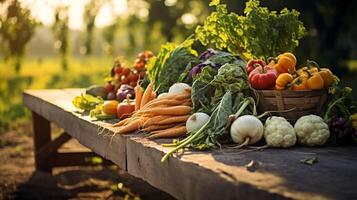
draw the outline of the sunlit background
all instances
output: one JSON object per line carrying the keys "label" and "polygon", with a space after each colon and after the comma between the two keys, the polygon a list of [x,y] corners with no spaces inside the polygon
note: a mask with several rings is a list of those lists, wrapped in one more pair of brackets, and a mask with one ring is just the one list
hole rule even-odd
{"label": "sunlit background", "polygon": [[[168,42],[179,43],[194,32],[196,25],[201,24],[213,9],[208,6],[210,0],[16,0],[0,0],[0,116],[0,132],[15,128],[20,124],[28,122],[30,114],[22,105],[21,94],[24,89],[28,89],[76,87],[86,87],[92,84],[104,84],[104,78],[111,68],[114,59],[118,56],[129,66],[133,63],[136,54],[144,50],[150,50],[157,54],[161,44]],[[301,13],[300,17],[309,32],[301,42],[296,51],[299,61],[313,58],[324,66],[330,66],[342,79],[342,83],[346,85],[357,86],[355,77],[357,68],[357,28],[354,24],[357,19],[357,1],[349,0],[345,1],[307,0],[262,0],[261,3],[273,10],[280,10],[285,7],[297,9]],[[246,1],[226,0],[229,9],[241,14]],[[203,50],[201,46],[197,50]],[[303,65],[303,61],[297,64]]]}

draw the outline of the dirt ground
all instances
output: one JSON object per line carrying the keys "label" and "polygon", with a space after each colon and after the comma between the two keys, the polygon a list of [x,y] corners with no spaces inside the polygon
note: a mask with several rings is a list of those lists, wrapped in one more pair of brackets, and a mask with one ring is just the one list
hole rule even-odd
{"label": "dirt ground", "polygon": [[[59,168],[55,168],[52,175],[34,170],[34,159],[32,139],[30,135],[31,129],[30,125],[26,125],[15,131],[11,131],[4,133],[0,133],[0,200],[3,199],[153,199],[157,200],[164,199],[174,199],[171,196],[153,187],[142,180],[132,176],[115,166],[73,167]],[[74,148],[76,149],[85,148],[80,145],[75,140],[71,141],[65,148]]]}

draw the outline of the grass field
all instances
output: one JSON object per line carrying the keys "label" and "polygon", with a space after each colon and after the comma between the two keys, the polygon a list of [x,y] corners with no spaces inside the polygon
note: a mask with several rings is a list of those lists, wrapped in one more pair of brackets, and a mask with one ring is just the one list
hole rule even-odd
{"label": "grass field", "polygon": [[11,64],[3,61],[0,62],[0,133],[6,130],[15,128],[20,123],[28,120],[30,115],[29,111],[25,109],[22,103],[22,91],[26,89],[62,88],[77,87],[86,87],[92,84],[104,84],[104,79],[112,65],[113,59],[105,57],[101,58],[97,57],[88,57],[84,58],[77,58],[69,60],[69,67],[67,71],[64,71],[60,65],[60,60],[57,58],[51,58],[35,59],[29,58],[24,60],[20,73],[16,74]]}

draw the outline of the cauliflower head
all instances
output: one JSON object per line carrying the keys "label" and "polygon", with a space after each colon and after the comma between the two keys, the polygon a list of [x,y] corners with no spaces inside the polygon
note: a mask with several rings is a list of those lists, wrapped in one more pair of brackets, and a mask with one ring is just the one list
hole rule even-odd
{"label": "cauliflower head", "polygon": [[286,148],[294,146],[296,142],[296,135],[293,126],[285,119],[286,118],[273,116],[267,119],[265,124],[264,135],[267,145],[273,147],[281,147]]}
{"label": "cauliflower head", "polygon": [[323,145],[328,139],[330,135],[329,129],[327,124],[325,123],[321,117],[314,115],[305,115],[307,116],[300,117],[295,124],[294,127],[297,137],[298,143],[304,145],[310,146],[314,146]]}

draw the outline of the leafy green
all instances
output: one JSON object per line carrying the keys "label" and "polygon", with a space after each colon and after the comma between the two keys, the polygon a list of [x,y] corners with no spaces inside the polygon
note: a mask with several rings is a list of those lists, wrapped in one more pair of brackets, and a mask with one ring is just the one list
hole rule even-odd
{"label": "leafy green", "polygon": [[191,97],[193,104],[193,112],[204,112],[210,114],[221,100],[221,99],[226,92],[230,91],[234,94],[238,93],[242,93],[246,96],[249,96],[249,89],[248,78],[244,68],[246,63],[240,59],[236,59],[233,64],[226,63],[217,71],[210,66],[206,66],[199,75],[196,76],[194,81],[192,85],[192,92]]}
{"label": "leafy green", "polygon": [[89,111],[95,108],[96,106],[104,103],[104,100],[101,98],[95,97],[91,95],[87,94],[82,94],[78,96],[77,96],[72,100],[72,104],[76,107],[85,111]]}
{"label": "leafy green", "polygon": [[177,82],[178,78],[185,69],[188,63],[192,61],[197,60],[197,52],[191,48],[192,44],[193,44],[194,40],[189,38],[181,44],[177,46],[171,43],[168,43],[162,46],[158,56],[151,59],[148,65],[148,75],[150,80],[154,82],[154,90],[158,89],[158,94],[168,91],[169,87],[173,84]]}
{"label": "leafy green", "polygon": [[259,0],[250,0],[246,3],[246,7],[244,10],[244,15],[239,15],[233,12],[228,12],[226,5],[220,4],[218,0],[210,4],[216,7],[216,11],[211,13],[206,19],[203,26],[198,26],[195,31],[196,38],[204,45],[212,45],[219,49],[226,49],[230,52],[235,53],[241,53],[245,57],[252,57],[265,58],[278,55],[280,53],[294,50],[294,48],[298,46],[299,40],[307,33],[303,24],[298,18],[299,16],[299,12],[295,10],[289,10],[285,8],[279,12],[271,11],[265,7],[261,7]]}

